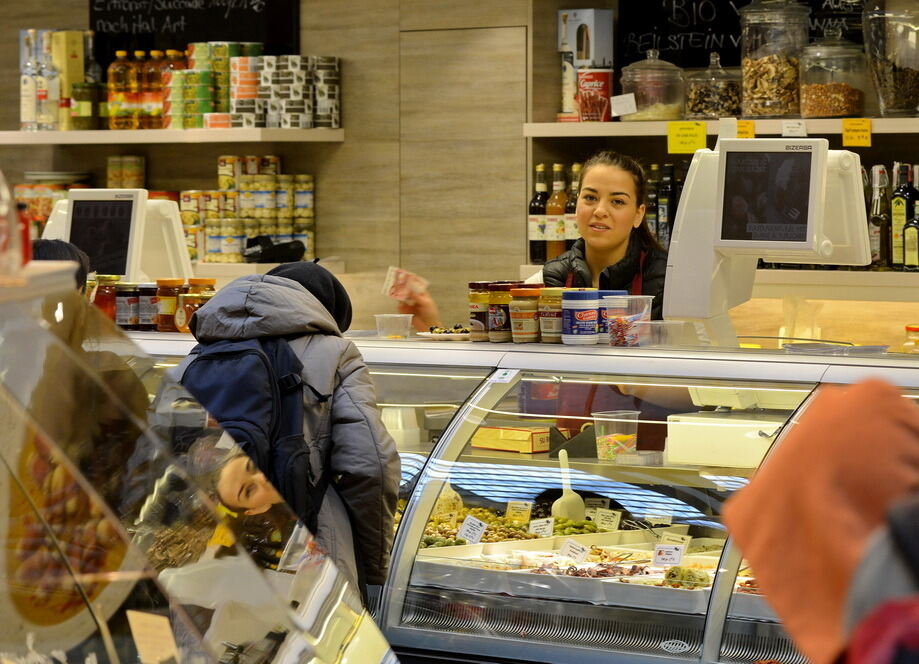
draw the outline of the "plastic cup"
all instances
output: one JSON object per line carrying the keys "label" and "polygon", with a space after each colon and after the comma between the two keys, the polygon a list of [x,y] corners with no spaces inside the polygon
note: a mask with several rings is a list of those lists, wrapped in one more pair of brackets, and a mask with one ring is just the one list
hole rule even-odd
{"label": "plastic cup", "polygon": [[615,461],[618,454],[634,454],[637,449],[637,430],[640,411],[626,410],[619,410],[592,413],[597,450],[597,459]]}
{"label": "plastic cup", "polygon": [[375,317],[378,337],[388,339],[404,339],[410,337],[411,328],[412,314],[377,314]]}
{"label": "plastic cup", "polygon": [[606,309],[609,329],[610,346],[640,346],[636,327],[636,323],[643,321],[649,321],[653,296],[645,295],[630,296],[608,296],[603,298],[603,305]]}
{"label": "plastic cup", "polygon": [[652,346],[671,346],[679,344],[681,340],[681,336],[684,324],[682,321],[660,321],[649,320],[645,321],[638,321],[633,325],[637,336],[637,345],[645,347]]}

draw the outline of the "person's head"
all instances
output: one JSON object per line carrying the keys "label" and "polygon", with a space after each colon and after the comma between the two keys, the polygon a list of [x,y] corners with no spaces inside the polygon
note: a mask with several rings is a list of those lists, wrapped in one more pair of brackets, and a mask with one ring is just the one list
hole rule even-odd
{"label": "person's head", "polygon": [[319,300],[335,320],[341,332],[345,332],[350,326],[352,318],[351,302],[346,290],[339,280],[326,269],[311,261],[284,263],[270,270],[267,274],[290,279],[300,284]]}
{"label": "person's head", "polygon": [[221,467],[216,480],[216,493],[219,500],[223,505],[235,512],[248,515],[257,515],[267,511],[274,505],[284,501],[277,491],[248,455],[241,453],[232,457]]}
{"label": "person's head", "polygon": [[87,275],[91,270],[90,260],[87,254],[74,245],[63,240],[51,239],[38,239],[32,241],[32,260],[41,260],[72,261],[78,264],[75,274],[77,289],[83,292],[86,285]]}
{"label": "person's head", "polygon": [[579,232],[588,247],[602,252],[613,251],[627,246],[633,232],[637,234],[643,248],[657,247],[657,243],[644,220],[646,195],[646,182],[643,169],[634,158],[611,151],[602,151],[589,158],[584,164],[581,172],[576,214]]}

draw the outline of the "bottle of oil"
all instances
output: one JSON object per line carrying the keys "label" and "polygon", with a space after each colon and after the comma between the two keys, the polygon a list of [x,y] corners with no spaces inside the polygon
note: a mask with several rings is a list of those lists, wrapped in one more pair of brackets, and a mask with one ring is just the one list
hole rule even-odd
{"label": "bottle of oil", "polygon": [[556,162],[553,166],[552,181],[552,192],[546,204],[546,248],[548,261],[555,258],[565,252],[565,221],[564,217],[567,200],[565,175],[564,174],[564,165]]}
{"label": "bottle of oil", "polygon": [[161,71],[164,65],[163,51],[152,50],[150,59],[142,63],[139,72],[139,84],[141,99],[141,105],[139,117],[139,128],[144,129],[161,129],[163,125],[163,99]]}
{"label": "bottle of oil", "polygon": [[903,269],[906,271],[919,271],[919,217],[914,215],[904,226],[903,231],[903,252],[904,260]]}
{"label": "bottle of oil", "polygon": [[896,270],[902,270],[904,262],[903,247],[903,229],[909,219],[914,216],[915,203],[919,195],[911,184],[912,171],[910,164],[903,163],[898,165],[898,176],[897,185],[891,196],[891,233],[892,237],[891,250],[891,266]]}
{"label": "bottle of oil", "polygon": [[137,71],[133,63],[127,59],[127,51],[120,50],[116,52],[116,59],[109,67],[107,72],[109,129],[114,130],[138,129],[138,116],[134,105],[138,89],[138,80]]}
{"label": "bottle of oil", "polygon": [[546,220],[546,203],[548,199],[548,194],[545,171],[545,165],[540,163],[535,166],[535,179],[534,194],[528,205],[527,228],[527,233],[529,249],[529,259],[531,264],[543,264],[546,260],[545,228]]}

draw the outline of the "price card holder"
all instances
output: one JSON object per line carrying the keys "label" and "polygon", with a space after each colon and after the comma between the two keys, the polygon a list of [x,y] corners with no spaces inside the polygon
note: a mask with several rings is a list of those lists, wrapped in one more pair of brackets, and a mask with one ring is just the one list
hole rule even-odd
{"label": "price card holder", "polygon": [[751,120],[737,120],[737,127],[736,138],[755,138],[755,121]]}
{"label": "price card holder", "polygon": [[536,535],[539,537],[551,537],[554,533],[554,517],[550,517],[548,518],[531,520],[529,523],[528,532]]}
{"label": "price card holder", "polygon": [[516,369],[500,369],[496,371],[488,378],[488,382],[495,383],[511,383],[516,378],[520,371]]}
{"label": "price card holder", "polygon": [[169,661],[178,662],[178,652],[168,617],[151,613],[132,610],[128,610],[126,613],[130,628],[138,653],[138,659],[143,664],[156,664]]}
{"label": "price card holder", "polygon": [[666,513],[652,513],[645,516],[645,520],[652,525],[672,525],[672,514]]}
{"label": "price card holder", "polygon": [[637,108],[634,93],[618,95],[610,97],[611,116],[615,117],[632,114],[637,112]]}
{"label": "price card holder", "polygon": [[801,119],[796,119],[792,120],[781,120],[782,137],[806,138],[808,136],[806,124],[805,120]]}
{"label": "price card holder", "polygon": [[667,149],[670,154],[692,154],[699,150],[707,147],[707,126],[705,122],[699,121],[675,121],[668,123]]}
{"label": "price card holder", "polygon": [[479,543],[487,527],[485,522],[471,516],[467,515],[457,532],[457,537],[463,539],[470,544],[475,544]]}
{"label": "price card holder", "polygon": [[692,539],[692,537],[688,535],[682,535],[670,532],[666,532],[661,535],[659,542],[661,544],[670,544],[683,545],[687,550]]}
{"label": "price card holder", "polygon": [[587,498],[585,501],[585,517],[588,519],[594,519],[595,512],[600,508],[608,509],[611,501],[607,498]]}
{"label": "price card holder", "polygon": [[618,530],[622,515],[622,511],[618,510],[612,510],[601,508],[596,509],[595,522],[599,531],[614,531]]}
{"label": "price card holder", "polygon": [[526,523],[530,521],[533,503],[528,501],[509,501],[506,510],[506,518],[510,521],[518,523]]}
{"label": "price card holder", "polygon": [[570,558],[578,563],[584,562],[589,554],[590,548],[580,544],[571,539],[566,539],[559,550],[560,555]]}
{"label": "price card holder", "polygon": [[846,118],[842,120],[842,145],[845,147],[871,147],[872,143],[872,126],[870,118]]}
{"label": "price card holder", "polygon": [[665,567],[679,565],[682,561],[685,550],[685,546],[676,544],[656,544],[654,550],[654,555],[652,563],[654,566]]}

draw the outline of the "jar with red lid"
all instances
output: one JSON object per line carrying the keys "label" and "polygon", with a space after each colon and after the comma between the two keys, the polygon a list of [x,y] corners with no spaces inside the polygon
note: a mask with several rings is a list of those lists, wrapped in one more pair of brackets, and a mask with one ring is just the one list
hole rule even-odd
{"label": "jar with red lid", "polygon": [[156,300],[157,310],[156,329],[160,332],[177,332],[174,318],[178,302],[178,298],[185,284],[183,279],[179,278],[164,278],[156,281],[157,289]]}
{"label": "jar with red lid", "polygon": [[116,286],[116,292],[115,296],[116,304],[116,312],[115,321],[118,326],[125,330],[137,330],[139,323],[139,299],[138,284],[130,282],[119,282]]}
{"label": "jar with red lid", "polygon": [[906,340],[903,346],[903,352],[911,354],[919,354],[919,324],[914,325],[905,325],[906,336]]}
{"label": "jar with red lid", "polygon": [[96,275],[96,281],[97,285],[93,293],[92,303],[101,310],[106,317],[115,322],[116,318],[116,285],[120,280],[120,276],[116,275]]}
{"label": "jar with red lid", "polygon": [[157,295],[158,287],[156,283],[140,283],[138,286],[138,324],[137,329],[140,331],[156,331],[157,327]]}

